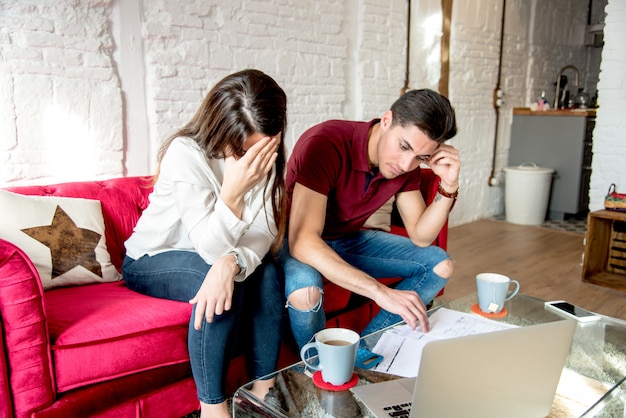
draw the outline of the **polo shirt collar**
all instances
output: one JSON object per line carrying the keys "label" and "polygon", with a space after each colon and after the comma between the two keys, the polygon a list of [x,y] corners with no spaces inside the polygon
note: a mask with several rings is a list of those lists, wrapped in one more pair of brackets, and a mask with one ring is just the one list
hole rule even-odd
{"label": "polo shirt collar", "polygon": [[351,150],[351,156],[353,164],[352,166],[355,171],[360,171],[368,173],[371,171],[369,166],[368,157],[368,134],[370,130],[375,124],[380,122],[380,119],[374,119],[367,123],[359,124],[354,132],[353,140],[354,145]]}

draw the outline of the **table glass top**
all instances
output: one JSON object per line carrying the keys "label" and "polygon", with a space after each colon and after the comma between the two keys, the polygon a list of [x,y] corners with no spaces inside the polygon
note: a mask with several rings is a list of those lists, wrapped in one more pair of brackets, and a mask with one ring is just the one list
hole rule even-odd
{"label": "table glass top", "polygon": [[[626,322],[605,316],[599,321],[578,325],[570,353],[557,392],[550,417],[570,417],[574,416],[597,417],[623,417],[626,388]],[[333,392],[320,389],[315,386],[303,363],[299,362],[275,373],[278,397],[268,402],[257,399],[249,390],[252,382],[240,388],[233,397],[233,417],[342,417],[369,416],[367,410],[352,395],[350,391]],[[525,326],[559,320],[564,317],[545,309],[543,300],[521,294],[506,302],[507,316],[495,320],[521,326]],[[451,301],[437,299],[431,313],[442,307],[470,313],[472,305],[477,304],[476,293]],[[398,378],[397,376],[357,368],[355,371],[359,377],[359,385]],[[373,347],[385,330],[363,337],[369,348]]]}

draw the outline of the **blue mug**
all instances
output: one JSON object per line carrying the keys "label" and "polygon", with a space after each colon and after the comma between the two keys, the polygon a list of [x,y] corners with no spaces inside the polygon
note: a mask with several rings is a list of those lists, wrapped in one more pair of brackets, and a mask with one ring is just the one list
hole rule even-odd
{"label": "blue mug", "polygon": [[[476,282],[479,306],[481,311],[487,313],[500,313],[504,307],[504,303],[514,297],[519,292],[519,282],[501,274],[491,273],[481,273],[476,276]],[[515,286],[511,289],[511,285]]]}
{"label": "blue mug", "polygon": [[[322,380],[335,386],[340,386],[348,382],[352,379],[360,335],[352,330],[342,328],[327,328],[315,334],[315,340],[303,346],[300,352],[301,357],[304,363],[310,368],[314,370],[321,370],[321,374]],[[315,364],[311,361],[314,356],[309,355],[311,350],[317,351],[318,355],[318,360]]]}

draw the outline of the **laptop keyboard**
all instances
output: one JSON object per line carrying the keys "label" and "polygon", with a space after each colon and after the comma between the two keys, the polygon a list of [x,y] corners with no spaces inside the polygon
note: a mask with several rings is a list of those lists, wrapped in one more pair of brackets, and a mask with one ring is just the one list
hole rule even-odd
{"label": "laptop keyboard", "polygon": [[391,417],[408,417],[410,414],[412,402],[408,402],[407,403],[403,403],[395,405],[387,406],[383,408],[387,413]]}

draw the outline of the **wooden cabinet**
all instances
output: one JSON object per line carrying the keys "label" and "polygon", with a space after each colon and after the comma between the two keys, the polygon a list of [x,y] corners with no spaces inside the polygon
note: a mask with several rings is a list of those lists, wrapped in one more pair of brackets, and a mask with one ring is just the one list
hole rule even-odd
{"label": "wooden cabinet", "polygon": [[526,163],[534,163],[541,167],[555,169],[548,209],[548,218],[553,219],[563,219],[566,214],[575,214],[588,210],[589,183],[591,172],[592,150],[592,135],[595,124],[595,111],[575,112],[567,110],[563,111],[532,112],[523,108],[514,110],[511,131],[511,144],[509,154],[509,165],[514,166]]}
{"label": "wooden cabinet", "polygon": [[601,210],[588,213],[587,228],[583,261],[582,280],[588,282],[620,290],[626,291],[626,213],[606,210]]}

